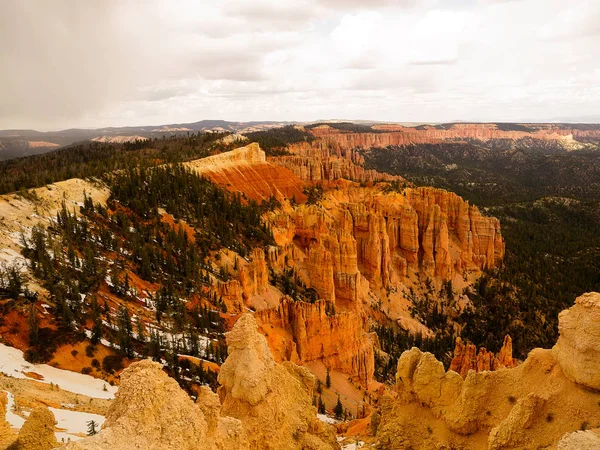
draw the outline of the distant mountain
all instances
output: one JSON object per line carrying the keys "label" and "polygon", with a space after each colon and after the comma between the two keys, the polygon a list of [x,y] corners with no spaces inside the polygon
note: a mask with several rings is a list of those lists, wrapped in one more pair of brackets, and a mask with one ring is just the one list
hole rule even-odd
{"label": "distant mountain", "polygon": [[267,121],[235,122],[220,120],[203,120],[199,122],[159,125],[120,127],[110,127],[94,129],[71,129],[43,132],[35,130],[25,129],[0,130],[0,160],[5,160],[23,156],[45,153],[54,149],[80,141],[94,140],[113,141],[131,141],[135,136],[144,138],[159,137],[164,135],[185,134],[189,132],[210,132],[214,131],[229,132],[245,132],[262,131],[291,124],[291,122]]}

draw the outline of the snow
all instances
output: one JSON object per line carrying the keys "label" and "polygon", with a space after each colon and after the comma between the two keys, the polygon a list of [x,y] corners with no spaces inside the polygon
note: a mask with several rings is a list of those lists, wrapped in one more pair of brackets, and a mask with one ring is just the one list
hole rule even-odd
{"label": "snow", "polygon": [[8,397],[7,409],[6,414],[6,419],[12,428],[19,429],[21,428],[25,421],[26,420],[13,412],[14,405],[15,403],[13,394],[7,391],[5,391]]}
{"label": "snow", "polygon": [[5,264],[8,266],[14,266],[18,267],[20,271],[26,271],[27,262],[25,258],[19,253],[12,249],[8,248],[2,248],[0,251],[0,264]]}
{"label": "snow", "polygon": [[87,435],[88,427],[87,423],[92,420],[96,423],[96,430],[99,431],[106,418],[96,414],[74,411],[72,411],[50,407],[49,409],[54,415],[57,422],[57,428],[66,430],[63,432],[56,432],[55,435],[60,443],[63,437],[66,442],[69,437],[72,441],[80,439],[82,438],[72,435],[79,434]]}
{"label": "snow", "polygon": [[336,420],[324,414],[317,414],[317,418],[321,421],[330,424],[335,424],[339,422]]}
{"label": "snow", "polygon": [[341,450],[357,450],[363,448],[364,444],[365,443],[361,441],[357,441],[350,443],[344,444],[343,441],[347,438],[342,438],[338,437],[338,442],[341,446]]}
{"label": "snow", "polygon": [[91,376],[60,369],[44,364],[32,364],[28,362],[23,358],[23,353],[19,350],[0,343],[0,371],[15,378],[30,379],[23,372],[34,372],[44,378],[38,381],[48,384],[52,383],[67,391],[96,398],[112,399],[117,390],[117,388],[102,380],[91,377]]}

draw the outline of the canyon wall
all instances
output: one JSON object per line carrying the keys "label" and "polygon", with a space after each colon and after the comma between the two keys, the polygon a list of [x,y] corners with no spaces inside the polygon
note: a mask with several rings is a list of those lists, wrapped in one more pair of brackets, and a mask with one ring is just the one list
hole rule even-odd
{"label": "canyon wall", "polygon": [[485,141],[500,139],[516,140],[525,138],[529,138],[547,141],[551,140],[567,142],[579,138],[600,138],[600,130],[581,130],[552,125],[542,126],[537,125],[529,131],[504,130],[499,128],[496,124],[455,124],[449,127],[442,129],[432,126],[424,126],[417,128],[398,125],[376,125],[372,127],[375,132],[351,132],[339,130],[329,126],[324,125],[310,129],[310,133],[319,138],[325,146],[353,149],[383,148],[390,146],[402,146],[412,144],[420,144],[437,143],[445,141],[474,140]]}
{"label": "canyon wall", "polygon": [[288,258],[288,263],[297,266],[300,273],[304,273],[307,285],[315,288],[321,298],[331,300],[344,306],[356,309],[367,299],[369,289],[386,288],[399,283],[407,283],[416,276],[449,281],[456,276],[466,276],[467,272],[496,267],[503,258],[504,248],[498,220],[481,214],[478,209],[451,192],[431,188],[405,189],[402,194],[397,192],[385,193],[378,188],[361,188],[348,184],[328,191],[320,205],[302,205],[290,211],[272,213],[268,218],[279,245],[284,249],[295,246],[297,256]]}
{"label": "canyon wall", "polygon": [[267,162],[265,153],[256,142],[234,150],[205,158],[184,163],[185,166],[208,178],[231,191],[241,193],[246,197],[257,201],[266,200],[273,196],[281,200],[294,197],[299,201],[303,201],[307,198],[303,193],[304,183],[288,169],[280,165]]}
{"label": "canyon wall", "polygon": [[277,347],[289,349],[283,359],[297,360],[307,363],[321,360],[326,367],[349,375],[366,388],[373,377],[374,369],[374,340],[371,334],[364,331],[365,327],[363,320],[357,313],[352,311],[336,312],[331,302],[322,300],[312,303],[298,302],[285,297],[278,308],[258,312],[256,316],[265,334],[269,334],[272,328],[277,328],[285,332],[286,343],[281,344]]}

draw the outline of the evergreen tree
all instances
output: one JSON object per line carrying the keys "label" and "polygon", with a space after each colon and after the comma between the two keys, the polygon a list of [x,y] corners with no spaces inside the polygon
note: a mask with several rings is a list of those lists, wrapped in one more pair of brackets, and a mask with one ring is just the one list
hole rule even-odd
{"label": "evergreen tree", "polygon": [[325,405],[323,401],[322,396],[319,396],[318,403],[318,412],[321,414],[325,414],[326,412],[326,410]]}
{"label": "evergreen tree", "polygon": [[325,383],[327,388],[329,389],[331,386],[331,382],[330,371],[331,370],[327,369],[326,377],[326,381]]}
{"label": "evergreen tree", "polygon": [[339,419],[341,419],[343,415],[344,411],[343,404],[342,406],[341,400],[339,394],[338,397],[336,405],[334,409],[334,413],[336,418]]}
{"label": "evergreen tree", "polygon": [[39,342],[39,327],[34,304],[31,304],[30,307],[28,323],[29,323],[29,342],[30,346],[37,346]]}
{"label": "evergreen tree", "polygon": [[94,295],[91,302],[91,309],[93,325],[92,329],[91,338],[91,342],[93,346],[99,343],[102,337],[102,321],[100,313],[100,309],[97,300],[96,296]]}
{"label": "evergreen tree", "polygon": [[88,437],[89,436],[93,436],[97,434],[98,433],[97,428],[97,423],[93,420],[91,420],[87,422],[88,431],[87,432]]}
{"label": "evergreen tree", "polygon": [[132,338],[132,326],[130,317],[129,312],[125,306],[120,306],[118,314],[118,340],[121,352],[125,356],[129,357],[129,358],[133,357]]}

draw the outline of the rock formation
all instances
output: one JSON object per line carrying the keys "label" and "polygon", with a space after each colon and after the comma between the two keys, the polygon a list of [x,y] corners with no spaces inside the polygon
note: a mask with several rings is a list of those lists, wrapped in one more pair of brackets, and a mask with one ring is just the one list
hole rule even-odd
{"label": "rock formation", "polygon": [[32,410],[32,411],[19,432],[17,440],[10,448],[12,450],[50,450],[59,446],[54,433],[54,427],[56,423],[55,417],[51,411],[45,407],[38,407]]}
{"label": "rock formation", "polygon": [[577,298],[573,307],[559,314],[559,330],[560,336],[553,350],[553,354],[561,366],[566,376],[573,381],[593,389],[600,390],[600,293],[593,292],[585,294]]}
{"label": "rock formation", "polygon": [[229,356],[221,368],[219,375],[220,387],[218,391],[222,406],[221,413],[239,419],[247,433],[251,449],[325,449],[338,448],[333,430],[316,418],[316,408],[311,404],[315,379],[308,370],[289,362],[281,364],[276,363],[268,347],[266,338],[258,332],[258,326],[253,316],[248,313],[239,318],[231,332],[226,334]]}
{"label": "rock formation", "polygon": [[502,368],[509,368],[515,366],[515,362],[512,357],[512,340],[508,334],[504,340],[503,346],[497,356],[481,347],[478,353],[476,347],[470,343],[463,343],[462,338],[457,338],[453,358],[450,365],[450,370],[459,373],[464,379],[471,369],[477,372],[498,370]]}
{"label": "rock formation", "polygon": [[299,201],[304,201],[306,197],[303,193],[304,183],[289,170],[284,167],[267,162],[265,154],[256,142],[234,150],[205,158],[188,162],[185,165],[231,191],[241,193],[247,197],[259,201],[268,199],[272,196],[281,199],[294,197]]}
{"label": "rock formation", "polygon": [[296,302],[286,297],[276,310],[267,310],[259,312],[257,316],[259,322],[263,324],[263,332],[268,333],[275,327],[287,331],[289,338],[289,343],[277,343],[275,347],[290,349],[289,353],[283,356],[284,359],[293,361],[297,359],[304,362],[322,361],[326,367],[349,375],[366,387],[373,377],[374,365],[374,345],[372,335],[364,331],[363,321],[359,315],[350,311],[333,313],[332,303],[327,301],[318,301],[313,304],[302,302]]}
{"label": "rock formation", "polygon": [[589,430],[587,431],[578,431],[565,435],[560,441],[558,445],[558,450],[596,450],[600,449],[600,435],[596,429],[595,431]]}
{"label": "rock formation", "polygon": [[413,144],[432,143],[437,143],[449,140],[458,141],[463,140],[474,140],[485,141],[501,139],[508,140],[517,140],[525,138],[530,138],[547,141],[552,140],[561,142],[579,138],[600,137],[600,130],[581,130],[549,124],[534,124],[528,125],[529,130],[506,130],[499,128],[497,124],[452,124],[442,128],[433,126],[409,127],[398,125],[376,125],[372,127],[375,132],[350,132],[325,125],[311,129],[310,133],[317,137],[320,145],[350,149],[384,148],[390,146],[401,146]]}
{"label": "rock formation", "polygon": [[164,450],[231,449],[248,449],[245,432],[238,420],[228,417],[219,416],[218,398],[215,394],[202,390],[199,399],[203,405],[195,404],[179,386],[175,380],[167,376],[162,370],[162,366],[149,360],[144,360],[133,364],[121,373],[121,385],[109,410],[101,432],[89,438],[68,444],[62,448],[71,450],[158,449]]}
{"label": "rock formation", "polygon": [[[443,366],[431,355],[415,348],[404,353],[399,360],[396,380],[397,398],[391,395],[384,396],[381,407],[381,421],[377,430],[377,439],[393,448],[434,448],[441,446],[451,446],[474,449],[522,449],[555,448],[562,436],[569,432],[600,423],[599,394],[589,390],[590,379],[586,374],[592,373],[595,361],[588,358],[597,323],[594,319],[600,311],[600,303],[596,302],[596,293],[580,297],[575,306],[560,315],[560,338],[555,350],[534,349],[522,364],[514,368],[481,372],[469,371],[464,380],[454,371],[445,372]],[[580,336],[585,345],[572,347],[573,336]],[[567,359],[566,348],[572,349]],[[594,439],[587,435],[582,439]]]}
{"label": "rock formation", "polygon": [[478,209],[450,192],[431,188],[407,189],[402,193],[383,193],[380,188],[363,188],[349,184],[341,184],[338,189],[327,191],[320,206],[304,205],[287,212],[272,213],[268,218],[279,245],[285,249],[292,245],[302,251],[287,258],[306,273],[305,282],[316,289],[320,297],[352,307],[366,298],[369,289],[388,288],[394,283],[407,282],[413,277],[418,276],[449,280],[455,276],[496,266],[503,259],[504,245],[497,219],[483,216]]}

